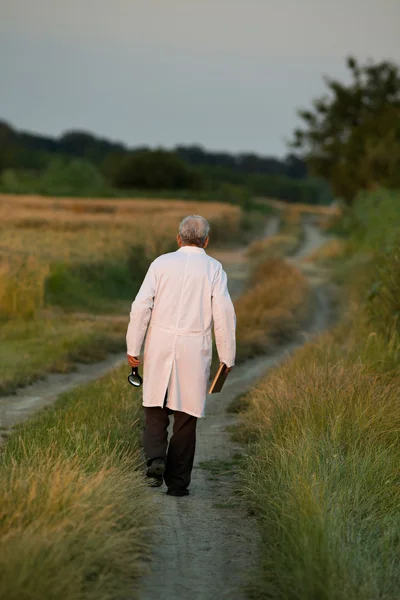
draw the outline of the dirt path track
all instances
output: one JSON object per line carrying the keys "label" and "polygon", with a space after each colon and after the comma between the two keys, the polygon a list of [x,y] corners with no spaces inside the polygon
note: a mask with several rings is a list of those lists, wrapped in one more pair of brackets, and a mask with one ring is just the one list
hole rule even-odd
{"label": "dirt path track", "polygon": [[[314,286],[316,304],[312,321],[307,329],[291,344],[279,350],[272,356],[252,360],[234,368],[221,394],[208,397],[206,418],[198,420],[197,447],[190,496],[182,498],[165,496],[165,487],[154,490],[155,509],[160,511],[154,543],[154,553],[151,573],[144,581],[141,600],[244,600],[246,596],[243,586],[256,559],[257,545],[257,534],[256,523],[243,512],[235,498],[232,477],[228,474],[215,476],[215,470],[229,470],[232,457],[242,449],[233,442],[226,428],[235,423],[235,416],[227,413],[227,407],[236,396],[249,390],[268,368],[275,366],[312,334],[324,328],[329,318],[329,303],[318,278],[309,282]],[[323,244],[326,240],[313,225],[305,225],[305,241],[294,261]],[[233,257],[223,262],[229,277],[239,271]]]}
{"label": "dirt path track", "polygon": [[0,397],[0,443],[6,436],[8,431],[15,425],[27,419],[40,409],[50,405],[54,402],[61,393],[71,390],[77,386],[97,379],[105,373],[120,364],[126,360],[126,354],[113,355],[104,361],[89,365],[78,364],[75,370],[71,372],[62,374],[51,374],[39,381],[29,386],[20,389],[13,395]]}

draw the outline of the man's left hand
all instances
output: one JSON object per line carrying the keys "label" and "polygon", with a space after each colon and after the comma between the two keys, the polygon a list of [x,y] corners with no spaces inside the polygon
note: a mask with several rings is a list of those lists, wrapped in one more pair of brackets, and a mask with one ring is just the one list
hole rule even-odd
{"label": "man's left hand", "polygon": [[138,367],[140,363],[140,360],[136,357],[132,357],[134,356],[127,355],[127,359],[130,366],[134,368]]}

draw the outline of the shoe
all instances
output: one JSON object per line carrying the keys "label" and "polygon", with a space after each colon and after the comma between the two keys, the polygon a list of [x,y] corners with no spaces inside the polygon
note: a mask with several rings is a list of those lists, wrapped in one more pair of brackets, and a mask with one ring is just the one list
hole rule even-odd
{"label": "shoe", "polygon": [[161,476],[164,474],[166,465],[164,459],[160,458],[154,458],[150,463],[147,470],[147,476],[152,477],[156,477]]}
{"label": "shoe", "polygon": [[163,475],[165,471],[165,462],[162,458],[153,459],[147,469],[146,477],[150,479],[149,485],[152,487],[158,487],[162,486],[163,482]]}
{"label": "shoe", "polygon": [[171,496],[180,497],[186,496],[189,495],[189,490],[187,489],[175,489],[171,488],[167,490],[166,494]]}

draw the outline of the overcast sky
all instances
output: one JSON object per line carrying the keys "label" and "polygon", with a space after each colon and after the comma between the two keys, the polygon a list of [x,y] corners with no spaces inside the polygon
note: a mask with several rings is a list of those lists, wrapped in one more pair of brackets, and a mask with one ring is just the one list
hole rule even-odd
{"label": "overcast sky", "polygon": [[0,0],[0,116],[17,127],[47,134],[58,134],[67,129],[80,128],[133,145],[172,145],[198,143],[208,148],[282,155],[286,152],[285,142],[297,124],[296,109],[308,105],[311,99],[323,91],[323,74],[345,78],[344,58],[350,53],[361,59],[393,59],[400,63],[400,0],[220,0]]}

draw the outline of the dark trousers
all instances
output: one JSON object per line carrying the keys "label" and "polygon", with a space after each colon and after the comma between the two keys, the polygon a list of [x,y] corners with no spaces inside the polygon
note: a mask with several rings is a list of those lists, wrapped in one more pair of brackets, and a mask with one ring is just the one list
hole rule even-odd
{"label": "dark trousers", "polygon": [[[173,489],[186,489],[190,483],[195,451],[197,418],[180,411],[173,411],[166,407],[145,407],[145,429],[143,437],[143,443],[145,455],[148,464],[152,459],[161,458],[166,461],[166,467],[164,478],[167,487]],[[168,444],[168,430],[170,414],[174,414],[173,434]]]}

